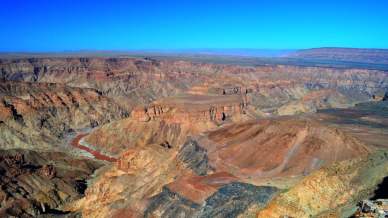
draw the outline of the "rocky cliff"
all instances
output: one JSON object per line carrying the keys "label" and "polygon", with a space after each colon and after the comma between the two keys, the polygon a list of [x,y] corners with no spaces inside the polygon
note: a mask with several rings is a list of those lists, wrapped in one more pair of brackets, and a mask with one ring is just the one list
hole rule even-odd
{"label": "rocky cliff", "polygon": [[85,198],[69,206],[69,209],[76,211],[82,211],[83,217],[126,217],[131,216],[140,218],[147,206],[148,200],[162,191],[163,187],[179,176],[190,172],[178,162],[175,157],[176,153],[167,148],[158,145],[150,146],[134,149],[129,149],[121,155],[117,163],[104,170],[91,184],[87,189]]}
{"label": "rocky cliff", "polygon": [[195,134],[215,128],[219,125],[236,121],[247,119],[247,104],[244,100],[243,96],[204,96],[190,95],[188,96],[178,97],[162,99],[153,103],[147,107],[140,106],[132,110],[130,118],[110,123],[94,131],[85,138],[85,141],[95,146],[105,152],[116,155],[128,148],[139,147],[154,144],[162,145],[168,143],[173,150],[177,150],[184,142],[187,136]]}
{"label": "rocky cliff", "polygon": [[65,135],[77,129],[88,127],[93,127],[114,120],[128,116],[128,112],[123,108],[118,105],[112,100],[91,89],[73,88],[58,84],[33,83],[4,81],[0,83],[0,123],[2,148],[49,148],[58,145],[64,139]]}
{"label": "rocky cliff", "polygon": [[21,150],[1,150],[0,155],[0,183],[1,187],[0,192],[0,217],[25,217],[52,216],[70,214],[70,212],[63,210],[62,206],[67,202],[81,198],[84,194],[86,187],[86,181],[94,171],[102,165],[91,160],[76,158],[61,152],[41,152]]}
{"label": "rocky cliff", "polygon": [[67,84],[69,86],[93,88],[104,94],[119,100],[124,105],[130,108],[139,103],[148,104],[158,99],[183,93],[230,95],[239,94],[247,94],[251,100],[251,105],[257,109],[269,111],[295,100],[302,98],[304,94],[318,89],[327,89],[334,90],[348,97],[347,103],[352,103],[369,99],[373,94],[386,90],[388,86],[386,72],[374,70],[356,69],[342,69],[318,67],[306,67],[275,65],[269,66],[246,67],[231,65],[225,65],[194,63],[183,61],[158,61],[150,59],[118,58],[43,58],[39,59],[2,59],[0,65],[1,72],[0,78],[8,80],[19,80],[33,82],[46,82]]}
{"label": "rocky cliff", "polygon": [[245,114],[248,106],[248,102],[244,96],[214,96],[192,95],[188,96],[162,99],[153,103],[149,106],[145,107],[138,107],[132,111],[132,117],[140,121],[161,120],[172,123],[203,122],[207,122],[216,121],[221,122],[226,120],[231,117]]}

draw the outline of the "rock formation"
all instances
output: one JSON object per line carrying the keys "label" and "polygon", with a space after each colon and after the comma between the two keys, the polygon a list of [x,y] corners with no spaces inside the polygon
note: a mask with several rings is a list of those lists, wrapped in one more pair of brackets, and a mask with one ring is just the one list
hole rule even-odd
{"label": "rock formation", "polygon": [[248,103],[243,96],[232,96],[228,97],[222,96],[212,96],[190,95],[188,96],[163,99],[153,103],[147,107],[141,107],[135,108],[132,112],[132,118],[146,122],[152,120],[163,120],[170,123],[205,122],[217,121],[221,122],[232,116],[237,115],[245,114],[247,109]]}
{"label": "rock formation", "polygon": [[177,158],[184,163],[187,167],[191,169],[198,175],[206,175],[208,171],[212,170],[211,169],[208,163],[207,151],[205,149],[198,145],[198,144],[195,140],[189,139],[183,144],[183,145],[180,149]]}
{"label": "rock formation", "polygon": [[135,216],[143,213],[147,206],[147,202],[151,197],[160,193],[165,185],[173,181],[178,176],[189,172],[175,159],[175,153],[160,146],[155,145],[136,149],[130,149],[122,154],[116,164],[107,169],[88,187],[85,197],[71,207],[74,211],[81,210],[83,217],[113,217],[126,211],[125,216]]}
{"label": "rock formation", "polygon": [[[94,145],[103,151],[111,154],[116,155],[128,148],[143,146],[149,144],[161,144],[167,141],[171,147],[176,148],[182,145],[187,136],[199,133],[216,127],[220,124],[230,122],[233,120],[243,120],[247,116],[245,112],[248,104],[244,103],[244,99],[239,96],[185,96],[181,97],[163,99],[153,103],[148,107],[141,106],[133,110],[130,118],[111,123],[93,132],[85,138],[86,142]],[[119,134],[123,137],[115,137],[111,135]]]}
{"label": "rock formation", "polygon": [[381,182],[383,178],[388,172],[388,154],[385,152],[377,152],[367,157],[344,161],[325,168],[321,169],[305,178],[295,186],[288,191],[278,196],[263,210],[258,212],[258,217],[268,218],[271,217],[280,217],[285,215],[293,217],[304,217],[319,216],[323,217],[331,215],[331,217],[346,216],[350,216],[356,211],[352,211],[352,206],[373,192],[374,187]]}
{"label": "rock formation", "polygon": [[381,199],[372,201],[368,200],[364,200],[360,202],[359,202],[357,211],[353,216],[357,218],[362,217],[387,217],[388,215],[388,200],[386,199]]}
{"label": "rock formation", "polygon": [[222,65],[199,63],[194,63],[186,61],[159,61],[146,59],[116,58],[43,58],[39,59],[16,59],[2,60],[0,66],[1,72],[0,79],[25,81],[34,82],[59,83],[74,87],[84,87],[93,88],[104,94],[116,99],[125,106],[130,108],[139,103],[148,104],[163,97],[173,96],[184,93],[211,94],[248,95],[252,106],[256,109],[271,111],[272,108],[281,106],[290,101],[303,97],[302,91],[306,93],[322,88],[335,90],[348,97],[348,103],[363,101],[367,100],[372,94],[387,88],[387,77],[384,71],[360,69],[342,69],[326,67],[305,67],[278,65],[274,65],[251,67],[245,67],[233,65]]}
{"label": "rock formation", "polygon": [[[145,217],[151,217],[155,214],[160,217],[216,217],[220,218],[225,217],[236,217],[245,211],[250,206],[254,203],[264,205],[277,191],[277,189],[273,187],[262,186],[256,187],[250,184],[238,183],[231,183],[220,188],[218,191],[208,198],[202,204],[198,204],[182,197],[178,194],[171,192],[168,188],[164,188],[162,192],[156,196],[152,198],[149,206],[145,212]],[[231,204],[236,205],[232,207],[228,206]]]}
{"label": "rock formation", "polygon": [[91,160],[75,158],[64,153],[56,152],[42,152],[19,150],[1,150],[0,155],[0,183],[1,187],[0,192],[0,217],[35,217],[40,215],[45,216],[53,216],[59,214],[69,214],[70,212],[64,211],[62,207],[67,202],[81,198],[84,190],[77,189],[77,184],[81,181],[88,179],[95,169],[99,168],[102,165]]}
{"label": "rock formation", "polygon": [[347,159],[365,155],[369,152],[369,148],[354,138],[348,136],[341,131],[337,129],[330,128],[313,120],[305,119],[295,119],[286,117],[277,119],[267,119],[256,121],[250,121],[229,126],[212,131],[205,136],[200,137],[197,139],[200,145],[208,151],[209,165],[217,171],[225,171],[237,176],[255,178],[272,177],[307,174],[312,171],[324,165]]}
{"label": "rock formation", "polygon": [[103,96],[96,91],[91,89],[71,88],[62,85],[5,81],[0,83],[0,120],[1,138],[2,148],[49,148],[59,144],[67,134],[77,129],[88,127],[94,127],[98,124],[103,124],[110,121],[128,116],[128,112],[123,108],[119,106],[112,100]]}

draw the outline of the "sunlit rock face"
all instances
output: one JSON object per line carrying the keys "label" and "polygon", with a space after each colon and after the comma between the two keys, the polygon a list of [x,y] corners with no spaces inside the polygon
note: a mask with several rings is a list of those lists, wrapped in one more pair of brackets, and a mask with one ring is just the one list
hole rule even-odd
{"label": "sunlit rock face", "polygon": [[[85,139],[85,141],[96,146],[97,148],[116,156],[128,148],[141,147],[150,144],[156,144],[160,145],[166,143],[173,148],[176,149],[182,145],[188,136],[197,134],[215,128],[220,125],[246,119],[250,116],[246,113],[248,104],[242,96],[207,96],[187,95],[189,96],[162,99],[154,102],[149,107],[140,106],[132,110],[131,117],[105,125],[89,134]],[[115,136],[120,135],[120,137]]]}
{"label": "sunlit rock face", "polygon": [[[343,96],[338,100],[342,105],[366,100],[374,94],[383,91],[387,86],[386,72],[382,71],[361,69],[339,69],[335,68],[286,66],[282,65],[249,67],[245,67],[233,65],[222,65],[199,63],[193,63],[186,61],[160,61],[149,59],[119,58],[43,58],[39,59],[17,59],[3,60],[0,64],[1,71],[0,78],[8,80],[18,80],[34,82],[45,82],[60,83],[72,86],[93,88],[104,94],[116,99],[125,106],[131,108],[140,103],[147,104],[161,98],[186,93],[206,95],[210,94],[223,95],[247,95],[251,100],[251,104],[254,108],[271,112],[276,112],[276,108],[301,99],[311,91],[323,89],[335,90],[345,97],[346,102],[342,102]],[[329,101],[337,102],[336,97]]]}
{"label": "sunlit rock face", "polygon": [[309,217],[313,216],[324,217],[335,217],[346,216],[350,217],[355,211],[357,203],[361,200],[373,195],[374,190],[388,172],[388,154],[385,152],[379,152],[366,157],[343,161],[317,171],[308,176],[301,181],[288,191],[280,195],[270,202],[265,209],[257,212],[257,217],[277,217],[285,215],[296,217]]}
{"label": "sunlit rock face", "polygon": [[212,96],[188,95],[188,96],[164,99],[157,101],[146,107],[139,107],[132,111],[132,117],[140,121],[161,120],[172,123],[199,122],[207,122],[216,121],[221,122],[225,120],[229,117],[245,114],[247,109],[248,103],[244,97],[238,96]]}
{"label": "sunlit rock face", "polygon": [[13,150],[1,150],[0,157],[0,170],[1,176],[0,183],[2,188],[0,191],[0,217],[26,217],[47,216],[51,217],[61,213],[67,213],[60,208],[68,202],[83,198],[86,187],[86,181],[95,170],[103,165],[92,160],[76,158],[62,152],[40,152],[32,151],[11,149]]}
{"label": "sunlit rock face", "polygon": [[2,91],[0,97],[0,121],[1,137],[0,141],[4,148],[46,148],[55,147],[69,133],[76,129],[88,127],[91,128],[111,121],[129,116],[128,112],[110,99],[91,89],[76,88],[68,87],[58,84],[32,83],[3,81],[0,85]]}
{"label": "sunlit rock face", "polygon": [[217,171],[225,171],[237,176],[254,179],[255,178],[275,177],[306,174],[325,165],[330,164],[335,162],[368,154],[370,149],[364,144],[354,138],[347,135],[338,129],[330,128],[313,120],[307,119],[297,119],[285,117],[278,119],[267,119],[256,121],[250,121],[229,125],[223,128],[218,129],[198,138],[198,143],[208,152],[209,165]]}

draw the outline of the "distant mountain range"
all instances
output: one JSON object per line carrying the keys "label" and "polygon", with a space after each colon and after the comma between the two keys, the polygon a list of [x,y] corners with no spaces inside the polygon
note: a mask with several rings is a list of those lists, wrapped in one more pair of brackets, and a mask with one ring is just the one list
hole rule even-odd
{"label": "distant mountain range", "polygon": [[345,61],[363,63],[386,64],[388,64],[388,49],[370,49],[348,48],[340,48],[329,47],[325,48],[315,48],[311,49],[299,50],[290,53],[285,56],[292,58],[312,59],[317,60],[322,60],[331,61],[329,60],[338,61]]}
{"label": "distant mountain range", "polygon": [[147,57],[155,59],[162,59],[183,60],[206,63],[229,64],[233,64],[250,66],[267,65],[286,65],[309,66],[324,67],[369,69],[388,70],[388,49],[372,49],[344,48],[326,47],[324,48],[317,48],[296,50],[286,49],[184,49],[162,50],[158,49],[140,50],[87,50],[71,51],[49,52],[0,52],[0,58],[27,58],[34,57],[38,58],[45,57],[109,57],[137,57],[142,58]]}
{"label": "distant mountain range", "polygon": [[285,56],[289,54],[297,51],[298,50],[284,49],[145,49],[143,50],[83,50],[65,51],[43,52],[0,52],[0,56],[13,56],[17,57],[34,56],[48,56],[52,57],[65,56],[103,56],[107,57],[116,56],[142,56],[146,55],[153,56],[175,56],[179,55],[184,56],[203,55],[222,56],[232,56],[255,57],[278,57]]}

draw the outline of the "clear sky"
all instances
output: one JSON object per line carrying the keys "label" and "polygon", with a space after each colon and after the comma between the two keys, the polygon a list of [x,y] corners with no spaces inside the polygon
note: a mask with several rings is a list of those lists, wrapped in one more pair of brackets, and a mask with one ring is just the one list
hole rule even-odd
{"label": "clear sky", "polygon": [[282,0],[234,0],[133,0],[122,1],[114,0],[0,0],[0,51],[53,51],[76,50],[119,50],[142,49],[182,49],[227,48],[285,49],[320,47],[353,47],[388,48],[388,0],[344,0]]}

